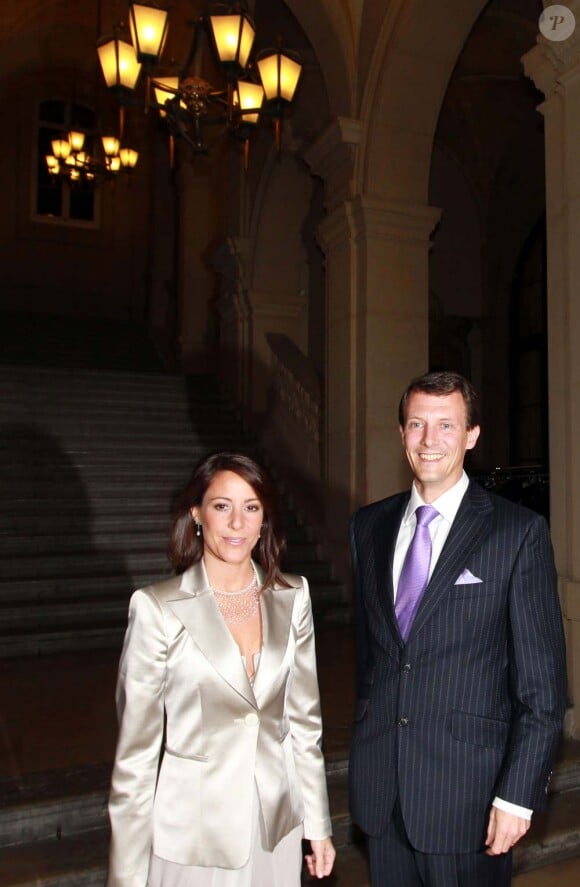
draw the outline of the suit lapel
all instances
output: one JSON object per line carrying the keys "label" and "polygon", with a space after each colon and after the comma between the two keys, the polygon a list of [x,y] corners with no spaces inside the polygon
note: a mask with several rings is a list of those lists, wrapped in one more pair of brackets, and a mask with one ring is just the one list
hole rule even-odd
{"label": "suit lapel", "polygon": [[222,618],[209,585],[202,562],[194,565],[183,574],[180,591],[185,594],[178,599],[168,602],[168,606],[184,626],[196,645],[211,664],[232,687],[256,708],[256,700],[238,647]]}
{"label": "suit lapel", "polygon": [[[262,643],[262,652],[254,683],[254,694],[258,699],[271,682],[280,669],[288,647],[293,609],[297,589],[293,587],[289,588],[276,587],[263,589],[261,597],[262,629],[263,638]],[[263,573],[258,568],[259,580],[263,580]]]}
{"label": "suit lapel", "polygon": [[409,499],[409,493],[402,495],[395,500],[391,500],[385,509],[382,519],[378,521],[374,529],[373,541],[374,551],[374,560],[376,572],[376,586],[379,603],[391,632],[398,645],[403,645],[394,609],[393,561],[396,542],[402,518]]}
{"label": "suit lapel", "polygon": [[458,511],[430,581],[425,592],[409,634],[409,640],[413,639],[433,613],[456,580],[471,553],[480,545],[483,538],[489,533],[491,516],[493,512],[493,505],[485,490],[476,483],[471,482]]}

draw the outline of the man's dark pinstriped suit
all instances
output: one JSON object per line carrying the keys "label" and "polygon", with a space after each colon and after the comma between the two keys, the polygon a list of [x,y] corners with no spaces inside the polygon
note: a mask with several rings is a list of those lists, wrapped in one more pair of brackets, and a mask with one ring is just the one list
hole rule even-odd
{"label": "man's dark pinstriped suit", "polygon": [[[410,494],[401,494],[362,508],[352,517],[351,540],[354,567],[358,641],[357,698],[350,764],[350,794],[353,819],[370,836],[384,834],[398,793],[409,842],[424,853],[463,853],[483,849],[491,802],[494,797],[536,810],[544,806],[552,763],[562,725],[566,686],[565,651],[552,550],[546,521],[539,515],[494,496],[472,481],[462,502],[417,613],[406,644],[401,640],[394,612],[392,572],[393,555],[399,527]],[[481,582],[456,583],[458,579],[466,570]]]}

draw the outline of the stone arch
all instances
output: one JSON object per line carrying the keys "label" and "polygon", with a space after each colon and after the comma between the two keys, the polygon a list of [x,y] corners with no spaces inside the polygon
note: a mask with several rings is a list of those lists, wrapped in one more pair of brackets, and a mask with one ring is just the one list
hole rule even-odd
{"label": "stone arch", "polygon": [[399,4],[398,15],[386,16],[377,42],[362,99],[361,117],[365,126],[357,179],[361,192],[379,195],[384,199],[414,204],[425,204],[427,200],[433,138],[441,105],[451,73],[461,49],[477,18],[486,5],[486,0],[450,0],[442,14],[439,6],[427,0],[415,0],[411,3]]}
{"label": "stone arch", "polygon": [[356,90],[356,65],[354,37],[348,0],[319,0],[315,3],[310,0],[283,0],[294,15],[308,37],[322,71],[328,94],[330,111],[333,116],[353,116],[355,112]]}

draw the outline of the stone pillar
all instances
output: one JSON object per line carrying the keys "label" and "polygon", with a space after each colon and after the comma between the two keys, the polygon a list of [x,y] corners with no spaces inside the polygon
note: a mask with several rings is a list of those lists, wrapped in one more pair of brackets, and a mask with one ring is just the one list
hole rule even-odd
{"label": "stone pillar", "polygon": [[[565,732],[580,739],[580,717],[577,712],[577,704],[580,700],[580,507],[580,354],[578,343],[580,336],[580,236],[580,29],[577,24],[576,32],[563,43],[551,42],[539,36],[536,47],[523,57],[525,72],[545,95],[545,101],[539,108],[545,119],[546,165],[546,187],[548,346],[550,448],[551,530],[554,546],[568,641],[569,690],[573,707],[568,714]],[[580,22],[580,3],[575,0],[567,4]]]}
{"label": "stone pillar", "polygon": [[220,353],[217,370],[229,390],[232,397],[246,415],[251,412],[252,390],[252,344],[253,338],[251,306],[248,299],[246,273],[249,250],[249,239],[241,237],[229,238],[219,246],[213,253],[210,260],[212,267],[220,275],[221,293],[216,306],[219,313]]}
{"label": "stone pillar", "polygon": [[183,369],[187,372],[207,369],[208,321],[208,309],[214,289],[214,278],[204,259],[205,250],[215,235],[213,228],[213,200],[211,178],[207,172],[197,173],[193,165],[184,158],[179,167],[177,179],[178,183],[179,221],[177,260],[178,312],[179,342]]}
{"label": "stone pillar", "polygon": [[327,358],[326,363],[326,448],[327,526],[333,559],[345,578],[349,573],[347,542],[347,520],[355,507],[406,487],[409,482],[397,430],[397,408],[400,395],[410,379],[428,368],[428,253],[431,233],[440,213],[428,206],[408,206],[353,192],[354,171],[361,126],[355,121],[337,120],[306,155],[314,172],[325,180],[327,216],[319,228],[319,237],[326,259]]}

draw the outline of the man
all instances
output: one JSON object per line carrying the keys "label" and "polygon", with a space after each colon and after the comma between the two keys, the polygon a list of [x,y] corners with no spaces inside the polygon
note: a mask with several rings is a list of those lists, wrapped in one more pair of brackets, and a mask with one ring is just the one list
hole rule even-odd
{"label": "man", "polygon": [[456,373],[436,372],[414,380],[403,395],[399,408],[400,436],[414,476],[413,490],[361,508],[352,518],[351,539],[357,612],[357,699],[350,765],[351,806],[354,819],[367,835],[372,879],[374,887],[499,887],[511,884],[511,848],[528,830],[533,810],[544,806],[553,759],[562,725],[566,698],[565,651],[552,550],[547,525],[542,516],[493,495],[469,480],[463,469],[465,453],[476,445],[480,430],[476,414],[476,394],[470,383]]}

